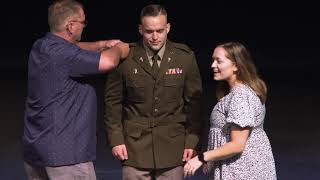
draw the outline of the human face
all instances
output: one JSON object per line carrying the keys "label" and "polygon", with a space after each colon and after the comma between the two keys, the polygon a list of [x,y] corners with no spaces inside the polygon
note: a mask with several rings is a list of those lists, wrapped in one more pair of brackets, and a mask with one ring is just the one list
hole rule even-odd
{"label": "human face", "polygon": [[162,15],[157,15],[159,16],[147,16],[142,18],[141,23],[139,26],[139,31],[143,38],[144,43],[152,50],[156,52],[160,50],[161,48],[165,43],[167,39],[167,35],[170,30],[170,25],[171,24],[167,23],[167,19],[166,16]]}
{"label": "human face", "polygon": [[213,70],[213,79],[218,81],[220,80],[224,80],[231,84],[235,83],[237,78],[236,75],[236,71],[238,70],[236,66],[231,60],[226,57],[227,53],[222,47],[216,47],[214,51],[212,57],[213,62],[211,66]]}
{"label": "human face", "polygon": [[74,41],[80,41],[82,35],[83,29],[86,25],[85,15],[83,10],[81,8],[79,11],[79,14],[72,18],[71,19],[69,22],[70,24],[69,29],[70,27],[69,31],[71,31],[71,39]]}

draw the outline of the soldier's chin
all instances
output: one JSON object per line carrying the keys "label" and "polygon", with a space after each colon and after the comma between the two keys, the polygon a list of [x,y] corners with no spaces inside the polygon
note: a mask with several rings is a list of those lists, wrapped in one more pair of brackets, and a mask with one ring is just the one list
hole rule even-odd
{"label": "soldier's chin", "polygon": [[151,49],[155,51],[158,51],[161,47],[159,45],[155,46],[152,46],[151,44]]}

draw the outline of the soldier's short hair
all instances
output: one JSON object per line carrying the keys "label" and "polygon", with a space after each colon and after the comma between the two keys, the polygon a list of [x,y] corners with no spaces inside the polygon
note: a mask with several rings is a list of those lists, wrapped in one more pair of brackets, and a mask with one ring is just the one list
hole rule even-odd
{"label": "soldier's short hair", "polygon": [[48,11],[48,22],[50,29],[50,31],[54,32],[58,32],[63,30],[63,25],[68,18],[74,16],[78,16],[79,14],[80,9],[84,9],[83,8],[82,4],[74,0],[58,0],[53,3],[53,4],[49,6]]}
{"label": "soldier's short hair", "polygon": [[164,6],[157,4],[150,4],[146,6],[141,10],[140,17],[140,22],[143,18],[144,17],[148,16],[152,16],[155,17],[153,16],[163,15],[167,17],[167,12],[165,8],[164,7]]}

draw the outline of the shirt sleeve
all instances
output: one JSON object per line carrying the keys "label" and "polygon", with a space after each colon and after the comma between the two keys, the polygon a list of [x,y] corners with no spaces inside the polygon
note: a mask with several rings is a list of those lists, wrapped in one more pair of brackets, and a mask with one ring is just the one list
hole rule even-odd
{"label": "shirt sleeve", "polygon": [[69,75],[73,77],[82,77],[88,75],[97,74],[99,73],[99,69],[100,53],[91,51],[84,50],[78,47],[75,47],[73,55],[70,59],[69,64],[70,72],[69,70]]}
{"label": "shirt sleeve", "polygon": [[226,122],[229,123],[235,124],[243,128],[246,127],[253,127],[254,125],[254,120],[255,114],[252,99],[251,99],[249,94],[244,90],[240,88],[234,92],[231,98],[229,106],[229,110],[227,114]]}

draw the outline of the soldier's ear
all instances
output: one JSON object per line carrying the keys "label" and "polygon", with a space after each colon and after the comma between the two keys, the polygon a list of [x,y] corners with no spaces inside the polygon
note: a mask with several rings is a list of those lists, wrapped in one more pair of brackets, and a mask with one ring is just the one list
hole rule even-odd
{"label": "soldier's ear", "polygon": [[138,28],[139,30],[139,32],[142,36],[143,34],[142,25],[140,23]]}
{"label": "soldier's ear", "polygon": [[167,23],[166,27],[167,35],[169,33],[171,25],[170,23]]}

